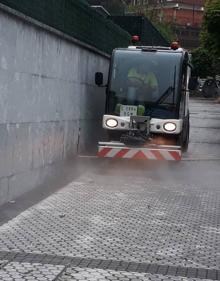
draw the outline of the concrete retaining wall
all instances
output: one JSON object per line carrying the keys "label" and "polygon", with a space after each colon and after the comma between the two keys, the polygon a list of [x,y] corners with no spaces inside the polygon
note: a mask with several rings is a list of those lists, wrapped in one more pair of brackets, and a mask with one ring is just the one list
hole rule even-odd
{"label": "concrete retaining wall", "polygon": [[109,59],[97,51],[79,45],[74,40],[70,40],[60,33],[56,34],[53,30],[35,22],[27,21],[20,15],[13,14],[0,8],[0,15],[0,205],[42,184],[51,171],[54,173],[53,167],[69,158],[74,157],[79,149],[80,153],[90,151],[90,147],[94,148],[99,137],[97,133],[101,126],[101,117],[104,111],[105,99],[104,88],[97,88],[94,84],[94,72],[103,71],[107,74]]}

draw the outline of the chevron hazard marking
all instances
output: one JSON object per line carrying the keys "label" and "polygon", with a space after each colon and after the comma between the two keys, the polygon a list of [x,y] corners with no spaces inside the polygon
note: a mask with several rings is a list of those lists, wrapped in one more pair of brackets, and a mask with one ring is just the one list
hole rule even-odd
{"label": "chevron hazard marking", "polygon": [[98,157],[119,158],[128,159],[149,160],[166,160],[177,161],[181,160],[181,151],[177,149],[178,150],[164,149],[159,149],[139,148],[131,148],[125,147],[127,148],[117,147],[113,147],[99,146],[99,148]]}

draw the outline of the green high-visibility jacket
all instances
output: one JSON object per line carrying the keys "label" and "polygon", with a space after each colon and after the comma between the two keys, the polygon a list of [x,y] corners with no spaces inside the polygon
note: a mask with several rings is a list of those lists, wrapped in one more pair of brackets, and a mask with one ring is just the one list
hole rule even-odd
{"label": "green high-visibility jacket", "polygon": [[131,68],[128,73],[128,78],[130,79],[134,79],[138,81],[140,81],[145,84],[152,88],[157,88],[158,86],[157,78],[156,77],[153,72],[148,72],[150,73],[144,74],[138,73],[136,69],[135,68]]}

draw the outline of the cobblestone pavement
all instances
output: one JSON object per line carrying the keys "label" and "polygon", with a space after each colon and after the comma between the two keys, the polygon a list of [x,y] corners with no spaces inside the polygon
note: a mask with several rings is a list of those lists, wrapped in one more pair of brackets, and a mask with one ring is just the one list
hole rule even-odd
{"label": "cobblestone pavement", "polygon": [[[185,157],[185,161],[178,163],[137,162],[101,160],[91,167],[75,181],[60,190],[22,213],[0,227],[0,280],[57,280],[61,281],[82,280],[171,280],[175,281],[184,280],[220,280],[220,176],[219,172],[220,164],[220,150],[214,153],[212,144],[220,148],[220,131],[212,128],[219,125],[209,117],[213,117],[213,110],[219,113],[216,118],[220,117],[220,110],[204,102],[192,101],[192,112],[202,116],[198,120],[192,117],[192,136],[189,151]],[[209,133],[213,129],[216,133]]]}
{"label": "cobblestone pavement", "polygon": [[24,281],[35,280],[48,281],[52,281],[61,274],[61,273],[64,268],[64,266],[45,265],[38,263],[28,263],[10,262],[5,265],[1,270],[0,268],[0,280],[9,281],[19,281],[23,280]]}
{"label": "cobblestone pavement", "polygon": [[[0,249],[31,253],[41,253],[57,255],[86,257],[93,258],[104,258],[129,261],[158,263],[185,266],[204,267],[208,265],[213,268],[217,268],[220,263],[220,232],[218,219],[220,212],[220,193],[214,190],[199,190],[193,186],[187,186],[168,183],[162,185],[151,179],[127,177],[126,182],[121,178],[112,179],[111,175],[99,175],[98,180],[89,175],[87,181],[84,174],[84,182],[74,182],[35,206],[26,211],[0,228]],[[213,256],[213,251],[219,254]]]}

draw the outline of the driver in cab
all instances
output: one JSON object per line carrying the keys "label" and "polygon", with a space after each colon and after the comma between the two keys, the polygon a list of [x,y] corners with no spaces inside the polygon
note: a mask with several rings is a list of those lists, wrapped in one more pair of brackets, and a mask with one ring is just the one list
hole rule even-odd
{"label": "driver in cab", "polygon": [[143,64],[136,65],[136,66],[129,69],[127,77],[128,77],[128,98],[135,99],[139,101],[148,101],[150,100],[155,101],[158,97],[159,92],[158,87],[158,83],[157,79],[155,75],[152,71],[149,71],[149,66],[146,66],[148,65],[141,63]]}

